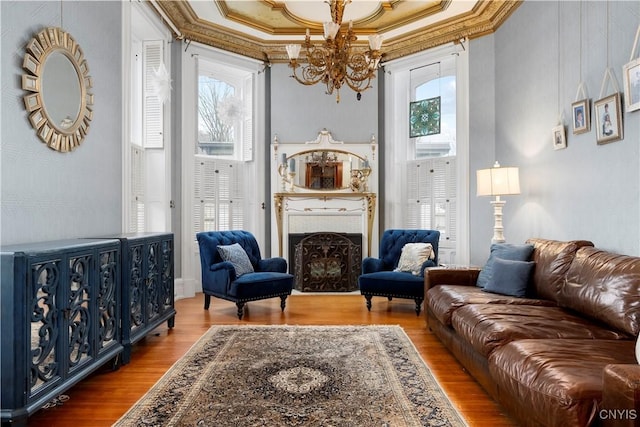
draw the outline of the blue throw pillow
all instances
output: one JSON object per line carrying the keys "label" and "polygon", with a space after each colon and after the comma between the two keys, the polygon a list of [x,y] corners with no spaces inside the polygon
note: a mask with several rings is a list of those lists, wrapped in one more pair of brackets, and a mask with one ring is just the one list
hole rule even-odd
{"label": "blue throw pillow", "polygon": [[533,252],[534,246],[530,244],[522,244],[496,243],[491,246],[490,255],[485,265],[479,273],[476,284],[479,287],[484,288],[491,279],[493,266],[495,258],[501,258],[506,260],[521,261],[529,261]]}
{"label": "blue throw pillow", "polygon": [[225,246],[220,244],[217,248],[222,260],[231,262],[233,264],[237,278],[244,274],[254,272],[254,268],[250,261],[246,252],[240,244],[234,242],[234,244]]}
{"label": "blue throw pillow", "polygon": [[506,260],[499,258],[495,258],[493,268],[492,278],[483,289],[483,291],[518,297],[526,297],[528,285],[536,262],[518,261]]}

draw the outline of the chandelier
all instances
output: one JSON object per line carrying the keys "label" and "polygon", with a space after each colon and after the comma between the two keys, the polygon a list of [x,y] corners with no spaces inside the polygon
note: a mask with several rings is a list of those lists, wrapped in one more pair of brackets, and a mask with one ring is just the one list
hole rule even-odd
{"label": "chandelier", "polygon": [[[341,31],[342,19],[345,6],[352,0],[329,0],[332,22],[323,23],[325,42],[321,45],[315,46],[311,44],[309,28],[306,32],[304,44],[288,44],[286,48],[289,59],[289,65],[293,70],[292,77],[300,83],[306,85],[313,85],[322,81],[326,86],[326,93],[331,95],[335,89],[337,94],[336,102],[340,102],[340,88],[345,84],[357,93],[357,99],[361,100],[361,92],[371,87],[371,82],[380,63],[382,39],[382,35],[369,35],[369,49],[365,51],[352,51],[352,43],[357,40],[350,21],[346,33]],[[304,47],[306,55],[306,65],[302,65],[297,61],[302,47]]]}

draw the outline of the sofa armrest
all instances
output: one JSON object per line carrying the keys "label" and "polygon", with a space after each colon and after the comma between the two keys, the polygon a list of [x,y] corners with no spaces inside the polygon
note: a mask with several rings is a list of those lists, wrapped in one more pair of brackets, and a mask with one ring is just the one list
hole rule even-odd
{"label": "sofa armrest", "polygon": [[611,364],[606,366],[603,372],[603,400],[597,416],[602,422],[603,426],[611,427],[636,426],[640,424],[640,365],[634,364]]}
{"label": "sofa armrest", "polygon": [[287,271],[287,263],[285,259],[281,257],[272,257],[274,258],[260,259],[258,262],[258,271],[286,273]]}
{"label": "sofa armrest", "polygon": [[433,267],[431,268],[427,268],[424,272],[425,291],[437,285],[445,284],[450,285],[476,286],[476,281],[481,269],[477,267],[465,267],[461,268],[441,267]]}

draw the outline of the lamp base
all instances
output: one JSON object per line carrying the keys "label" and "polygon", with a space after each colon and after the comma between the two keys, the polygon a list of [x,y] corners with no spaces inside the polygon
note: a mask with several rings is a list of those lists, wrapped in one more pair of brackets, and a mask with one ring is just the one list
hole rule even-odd
{"label": "lamp base", "polygon": [[494,223],[492,243],[504,243],[505,239],[503,229],[503,224],[502,220],[503,214],[503,207],[506,201],[502,200],[497,195],[495,200],[490,202],[494,208]]}

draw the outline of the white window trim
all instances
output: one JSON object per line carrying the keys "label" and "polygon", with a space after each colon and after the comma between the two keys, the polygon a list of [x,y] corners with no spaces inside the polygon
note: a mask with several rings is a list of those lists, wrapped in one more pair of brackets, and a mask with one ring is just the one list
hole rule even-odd
{"label": "white window trim", "polygon": [[[172,39],[171,35],[161,20],[145,4],[131,3],[124,3],[122,9],[122,26],[123,30],[122,41],[122,97],[123,101],[122,116],[122,163],[123,167],[122,192],[123,197],[122,210],[122,232],[129,231],[131,216],[131,149],[132,105],[130,105],[132,87],[130,76],[132,64],[132,46],[133,40],[162,40],[165,44],[163,51],[163,60],[165,64],[171,64],[171,53],[167,46]],[[149,206],[145,202],[145,227],[148,228],[155,223],[155,231],[171,230],[171,210],[169,204],[171,197],[171,150],[170,127],[171,105],[168,101],[163,108],[163,129],[164,141],[162,149],[154,152],[155,168],[146,167],[146,179],[150,179],[155,189],[162,184],[162,189],[155,191],[158,195],[154,201],[153,213],[149,212]],[[144,149],[145,163],[148,155]]]}
{"label": "white window trim", "polygon": [[461,44],[450,44],[386,63],[384,67],[385,73],[385,141],[387,141],[385,153],[385,228],[403,228],[403,207],[406,200],[406,176],[402,165],[409,159],[407,150],[414,149],[405,141],[409,141],[409,120],[408,107],[411,95],[410,86],[410,70],[439,60],[450,55],[458,55],[456,77],[457,101],[456,132],[457,148],[456,152],[458,189],[457,200],[457,227],[456,262],[460,264],[467,264],[470,258],[469,235],[469,113],[468,109],[469,97],[469,74],[468,41]]}
{"label": "white window trim", "polygon": [[[182,247],[181,266],[185,297],[192,296],[201,291],[200,279],[201,275],[201,267],[193,225],[189,219],[193,217],[193,208],[194,146],[197,136],[198,116],[197,118],[198,76],[197,64],[199,55],[213,61],[254,72],[260,76],[255,79],[255,91],[253,99],[255,147],[261,147],[261,137],[265,134],[265,121],[264,108],[257,108],[258,105],[264,105],[265,89],[264,66],[262,62],[207,46],[196,42],[191,42],[181,58],[182,76],[181,82],[176,82],[181,88],[178,92],[182,94],[182,106],[180,119],[182,123],[181,148],[182,166]],[[254,233],[260,247],[264,248],[265,225],[264,212],[261,208],[264,197],[264,193],[261,187],[254,184],[263,181],[257,178],[265,176],[265,164],[266,160],[264,150],[256,149],[253,160],[255,166],[245,180],[246,185],[245,194],[257,193],[257,197],[249,197],[251,205],[247,207],[247,216],[252,222],[248,226]]]}

